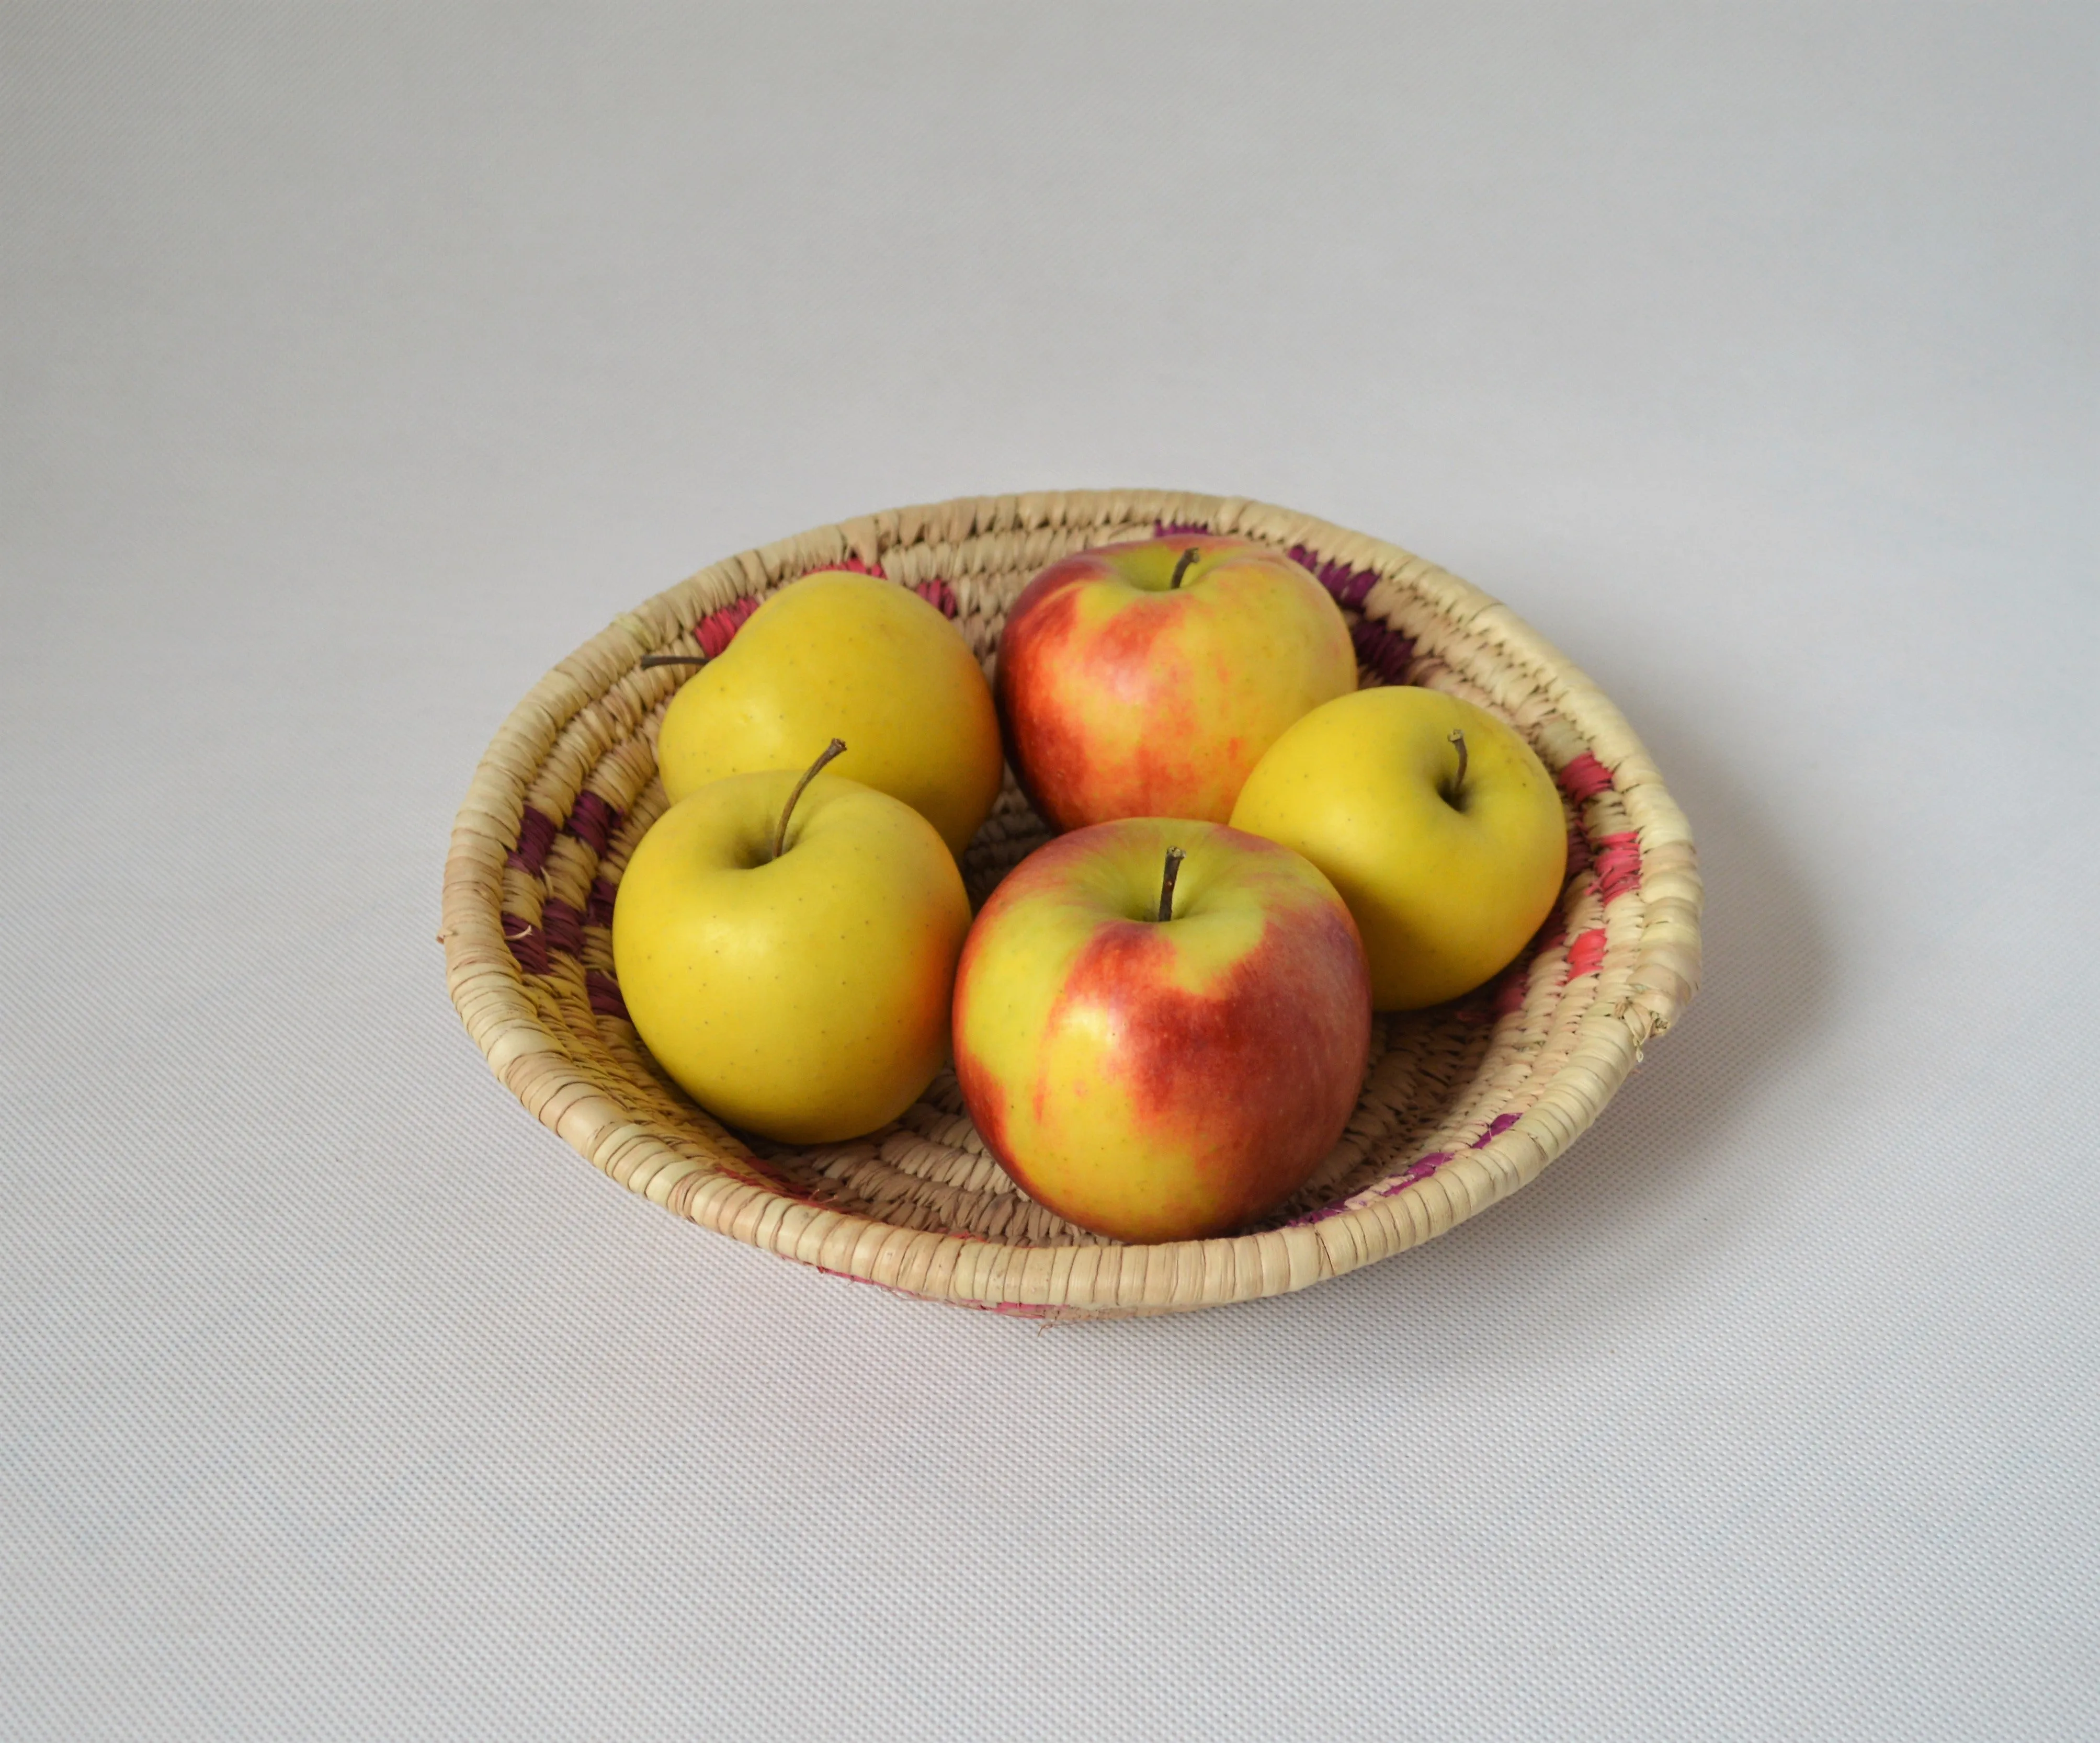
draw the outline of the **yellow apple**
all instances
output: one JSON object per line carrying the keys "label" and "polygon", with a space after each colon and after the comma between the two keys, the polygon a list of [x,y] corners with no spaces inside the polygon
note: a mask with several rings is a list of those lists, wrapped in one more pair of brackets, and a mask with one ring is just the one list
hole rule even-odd
{"label": "yellow apple", "polygon": [[1325,877],[1302,857],[1255,837],[1206,822],[1140,819],[1104,823],[1061,836],[1025,859],[995,891],[968,935],[955,986],[955,1044],[957,1077],[975,1125],[995,1157],[1030,1195],[1075,1224],[1126,1241],[1149,1242],[1220,1235],[1272,1210],[1307,1179],[1340,1138],[1362,1087],[1371,1017],[1368,973],[1351,916]]}
{"label": "yellow apple", "polygon": [[1354,688],[1357,662],[1347,624],[1334,600],[1313,576],[1284,553],[1237,538],[1205,534],[1180,535],[1086,549],[1052,564],[1033,579],[1010,609],[1000,642],[995,688],[1015,773],[1043,817],[1060,830],[1132,816],[1185,817],[1225,823],[1242,782],[1271,744],[1308,709]]}
{"label": "yellow apple", "polygon": [[953,854],[960,855],[989,811],[1002,783],[1002,754],[995,708],[981,667],[958,629],[936,607],[895,581],[825,571],[794,580],[757,608],[724,651],[687,682],[672,701],[661,725],[656,756],[665,792],[675,801],[730,774],[805,768],[835,733],[851,746],[836,772],[903,801],[932,823]]}
{"label": "yellow apple", "polygon": [[971,915],[955,861],[930,822],[903,802],[857,782],[814,770],[739,774],[703,788],[671,806],[643,836],[619,885],[611,933],[619,986],[633,1024],[655,1058],[694,1098],[726,1123],[787,1143],[818,1143],[859,1136],[896,1119],[922,1092],[946,1058],[953,974]]}
{"label": "yellow apple", "polygon": [[1565,874],[1567,826],[1554,781],[1530,745],[1507,724],[1473,704],[1429,689],[1396,685],[1356,691],[1309,713],[1277,739],[1243,786],[1232,817],[1233,826],[1291,847],[1321,868],[1347,902],[1363,937],[1378,1009],[1412,1010],[1454,999],[1495,974],[1515,956],[1555,905]]}

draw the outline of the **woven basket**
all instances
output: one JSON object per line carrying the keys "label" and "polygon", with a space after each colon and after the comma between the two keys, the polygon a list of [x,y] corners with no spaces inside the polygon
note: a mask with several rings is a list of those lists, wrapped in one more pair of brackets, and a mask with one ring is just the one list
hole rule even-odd
{"label": "woven basket", "polygon": [[[453,1002],[497,1074],[535,1115],[616,1181],[692,1221],[813,1267],[928,1299],[1039,1317],[1123,1316],[1180,1311],[1279,1294],[1335,1277],[1423,1242],[1525,1185],[1588,1126],[1654,1037],[1682,1011],[1699,977],[1701,890],[1688,825],[1621,716],[1586,678],[1505,608],[1462,581],[1395,546],[1255,501],[1173,493],[1075,492],[960,501],[831,525],[712,566],[620,618],[547,674],[510,716],[483,761],[457,817],[444,878],[442,937]],[[1262,1227],[1230,1238],[1145,1246],[1120,1244],[1070,1225],[1021,1194],[986,1151],[946,1072],[895,1127],[849,1143],[797,1150],[733,1136],[691,1102],[653,1064],[624,1016],[609,948],[613,897],[629,854],[665,804],[652,753],[657,723],[686,672],[638,665],[651,651],[719,652],[762,598],[810,569],[850,566],[910,585],[949,613],[989,668],[1008,605],[1033,573],[1070,551],[1165,530],[1231,532],[1289,549],[1328,585],[1351,623],[1365,683],[1414,682],[1462,695],[1516,724],[1558,776],[1571,819],[1569,877],[1559,909],[1529,951],[1497,981],[1452,1006],[1375,1020],[1364,1094],[1342,1141],[1308,1185]],[[1048,835],[1009,778],[964,863],[973,903]]]}

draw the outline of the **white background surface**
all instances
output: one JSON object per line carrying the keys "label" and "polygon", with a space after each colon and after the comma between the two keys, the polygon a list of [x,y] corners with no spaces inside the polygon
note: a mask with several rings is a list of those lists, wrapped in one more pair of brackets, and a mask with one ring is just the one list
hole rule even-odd
{"label": "white background surface", "polygon": [[[2096,18],[2093,7],[668,7],[656,11],[22,5],[0,10],[0,1732],[10,1737],[2075,1738],[2100,1735],[2100,1310],[2095,1100]],[[1294,1298],[1173,1322],[1037,1330],[829,1281],[684,1225],[602,1180],[510,1101],[457,1026],[432,938],[449,819],[488,735],[540,671],[621,609],[719,555],[858,511],[968,492],[1114,483],[1251,493],[1396,539],[1502,596],[1599,679],[1641,730],[1700,831],[1710,894],[1707,991],[1578,1148],[1520,1197],[1423,1251]]]}

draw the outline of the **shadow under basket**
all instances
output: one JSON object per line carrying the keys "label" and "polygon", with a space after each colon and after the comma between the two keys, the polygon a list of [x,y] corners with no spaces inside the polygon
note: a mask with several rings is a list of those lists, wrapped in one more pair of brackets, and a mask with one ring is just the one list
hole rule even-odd
{"label": "shadow under basket", "polygon": [[[1621,715],[1585,676],[1495,600],[1401,549],[1288,510],[1240,499],[1136,491],[1063,492],[952,501],[832,525],[717,563],[638,607],[557,665],[511,713],[480,764],[457,819],[444,878],[442,936],[452,1000],[497,1075],[536,1116],[614,1180],[686,1219],[810,1267],[933,1300],[1044,1318],[1177,1312],[1273,1295],[1330,1279],[1427,1241],[1528,1183],[1593,1121],[1642,1053],[1682,1011],[1699,979],[1701,890],[1689,827]],[[947,1072],[894,1126],[848,1143],[796,1149],[730,1133],[683,1095],[652,1061],[626,1017],[614,973],[609,929],[618,880],[633,847],[665,804],[653,757],[657,724],[689,668],[641,668],[649,653],[719,653],[764,597],[810,570],[846,566],[913,588],[951,616],[989,671],[1009,604],[1035,572],[1068,552],[1167,531],[1229,532],[1288,550],[1323,581],[1351,624],[1363,684],[1414,683],[1463,696],[1515,724],[1557,776],[1570,822],[1569,874],[1556,912],[1515,964],[1456,1004],[1376,1020],[1362,1095],[1343,1139],[1309,1183],[1264,1224],[1226,1238],[1130,1246],[1083,1232],[1026,1198],[987,1153]],[[1011,779],[963,862],[973,905],[1048,834]]]}

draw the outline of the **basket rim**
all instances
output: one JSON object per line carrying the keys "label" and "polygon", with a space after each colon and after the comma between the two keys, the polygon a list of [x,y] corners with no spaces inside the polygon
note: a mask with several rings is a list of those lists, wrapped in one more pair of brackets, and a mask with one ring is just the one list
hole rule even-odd
{"label": "basket rim", "polygon": [[[689,1220],[805,1264],[925,1298],[1041,1317],[1118,1316],[1168,1312],[1275,1295],[1344,1274],[1428,1240],[1526,1185],[1589,1126],[1654,1039],[1675,1022],[1700,980],[1702,890],[1689,823],[1621,712],[1573,663],[1490,595],[1396,545],[1254,499],[1154,490],[1078,490],[951,499],[838,522],[720,560],[620,616],[547,673],[510,713],[480,760],[455,821],[443,880],[441,940],[453,1004],[495,1074],[539,1119],[605,1172]],[[1388,626],[1402,606],[1423,607],[1453,630],[1485,642],[1546,695],[1616,790],[1637,837],[1642,870],[1637,904],[1619,903],[1612,951],[1627,969],[1615,1000],[1582,1014],[1577,1042],[1516,1122],[1409,1182],[1403,1164],[1349,1204],[1280,1228],[1209,1239],[1142,1245],[1028,1246],[904,1226],[790,1196],[753,1176],[735,1151],[684,1133],[677,1149],[584,1074],[536,1012],[504,929],[502,867],[519,841],[529,790],[567,726],[650,653],[693,628],[696,601],[726,603],[810,569],[928,544],[958,547],[986,535],[1122,529],[1148,523],[1236,533],[1376,572],[1361,609]]]}

